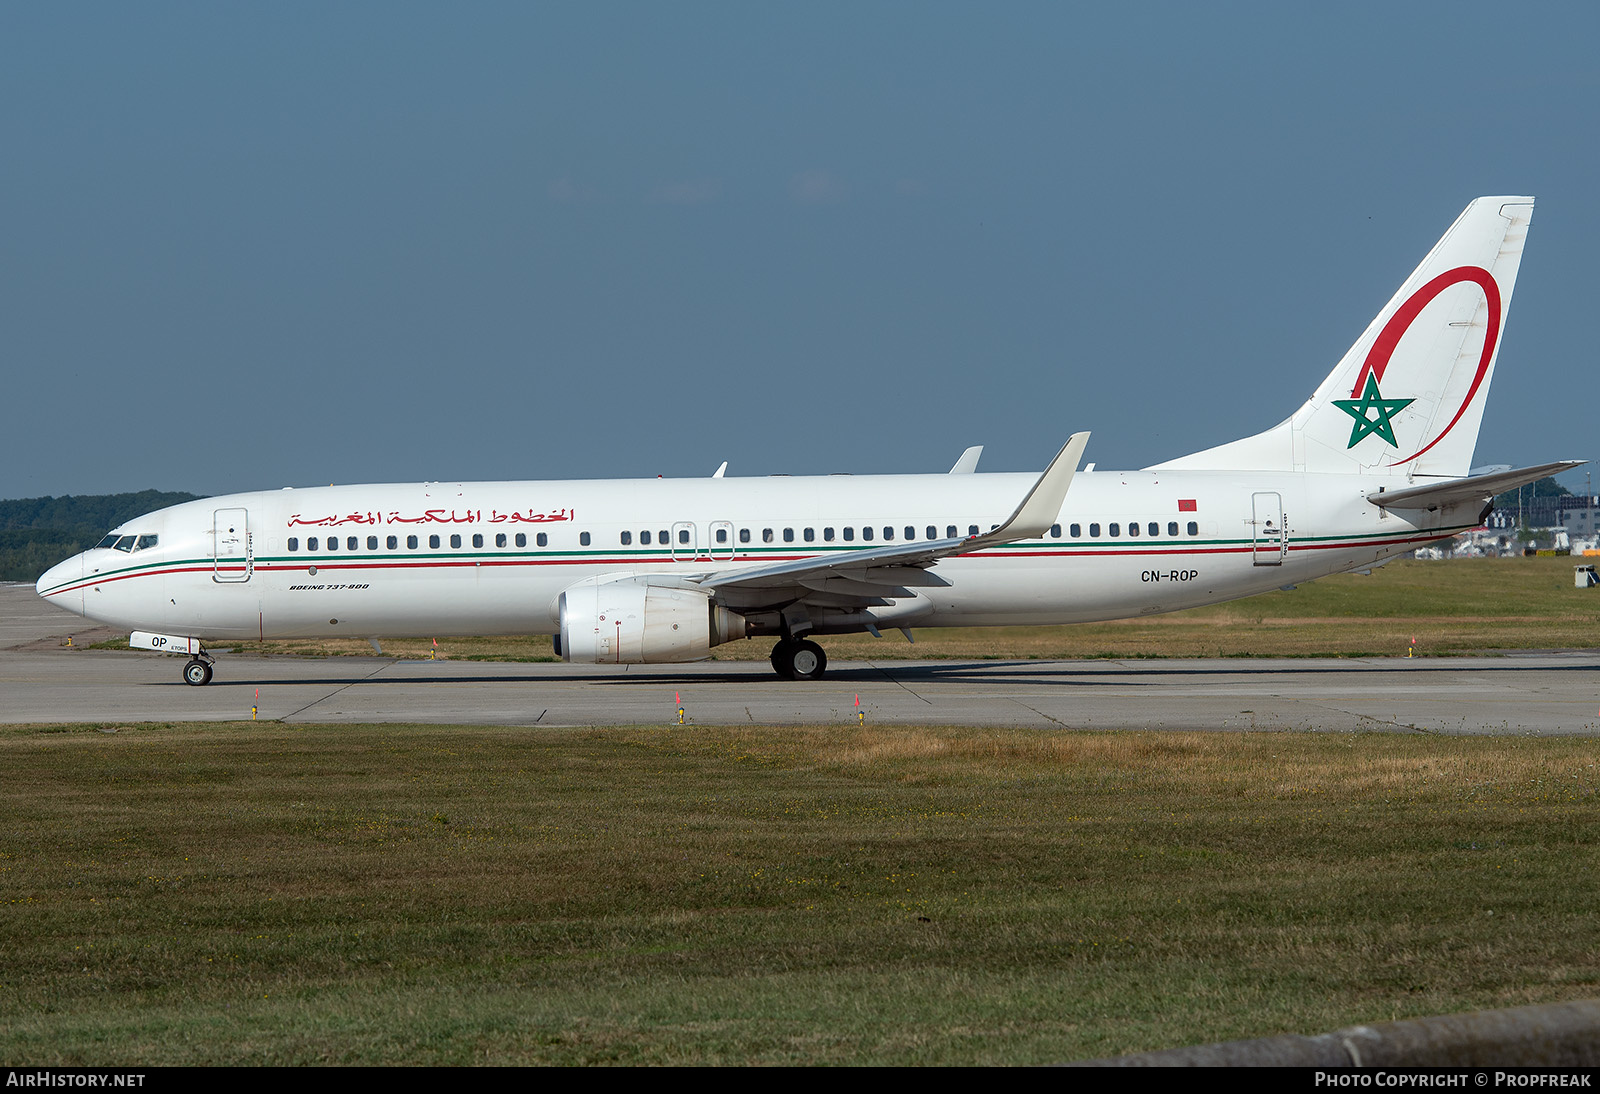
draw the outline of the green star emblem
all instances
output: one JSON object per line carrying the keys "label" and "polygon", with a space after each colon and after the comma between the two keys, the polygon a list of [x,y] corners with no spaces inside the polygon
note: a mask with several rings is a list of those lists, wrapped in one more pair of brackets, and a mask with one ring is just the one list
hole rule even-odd
{"label": "green star emblem", "polygon": [[1355,422],[1347,448],[1352,448],[1369,434],[1375,434],[1394,447],[1398,447],[1391,421],[1393,415],[1411,403],[1415,399],[1382,399],[1375,376],[1369,374],[1361,399],[1333,400],[1334,404],[1354,418]]}

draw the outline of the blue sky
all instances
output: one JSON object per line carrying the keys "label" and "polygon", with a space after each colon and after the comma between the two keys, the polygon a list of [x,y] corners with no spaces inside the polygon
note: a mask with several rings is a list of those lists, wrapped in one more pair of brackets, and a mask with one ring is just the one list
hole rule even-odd
{"label": "blue sky", "polygon": [[1038,469],[1073,430],[1094,430],[1088,457],[1103,468],[1141,466],[1271,426],[1303,400],[1471,197],[1533,193],[1539,202],[1477,452],[1479,464],[1600,456],[1593,427],[1571,407],[1588,395],[1596,274],[1600,8],[1594,5],[913,4],[168,4],[0,6],[0,335],[4,358],[2,497],[162,488],[217,492],[326,482],[704,475],[728,459],[731,474],[944,471],[967,444],[986,444],[985,470]]}

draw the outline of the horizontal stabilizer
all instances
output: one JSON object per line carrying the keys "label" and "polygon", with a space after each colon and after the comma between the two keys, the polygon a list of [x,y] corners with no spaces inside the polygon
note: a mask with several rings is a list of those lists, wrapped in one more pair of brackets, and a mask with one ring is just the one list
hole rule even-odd
{"label": "horizontal stabilizer", "polygon": [[1485,501],[1502,492],[1583,465],[1586,461],[1559,462],[1446,481],[1397,491],[1376,492],[1368,495],[1368,501],[1386,509],[1435,509],[1451,505],[1476,501]]}

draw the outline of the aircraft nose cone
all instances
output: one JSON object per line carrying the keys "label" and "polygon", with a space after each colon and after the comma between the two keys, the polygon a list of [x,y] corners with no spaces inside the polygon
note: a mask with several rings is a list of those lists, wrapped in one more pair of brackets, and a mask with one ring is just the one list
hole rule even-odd
{"label": "aircraft nose cone", "polygon": [[79,615],[83,614],[83,579],[86,563],[81,553],[48,569],[36,582],[36,592],[50,603]]}

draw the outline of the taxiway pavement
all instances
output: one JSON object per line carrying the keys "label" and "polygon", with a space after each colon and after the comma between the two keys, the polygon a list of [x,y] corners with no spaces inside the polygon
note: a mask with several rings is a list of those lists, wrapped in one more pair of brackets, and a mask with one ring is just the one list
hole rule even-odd
{"label": "taxiway pavement", "polygon": [[834,663],[819,683],[782,682],[760,661],[661,666],[607,666],[402,660],[373,656],[316,659],[219,655],[213,684],[196,688],[181,682],[182,657],[135,652],[62,648],[65,635],[89,636],[85,623],[38,600],[28,585],[0,587],[0,723],[248,720],[252,717],[297,722],[400,722],[561,726],[676,723],[681,704],[688,724],[855,723],[858,698],[867,723],[1092,729],[1391,731],[1460,734],[1588,735],[1600,733],[1600,652],[1515,653],[1497,657],[1350,660],[896,661]]}

